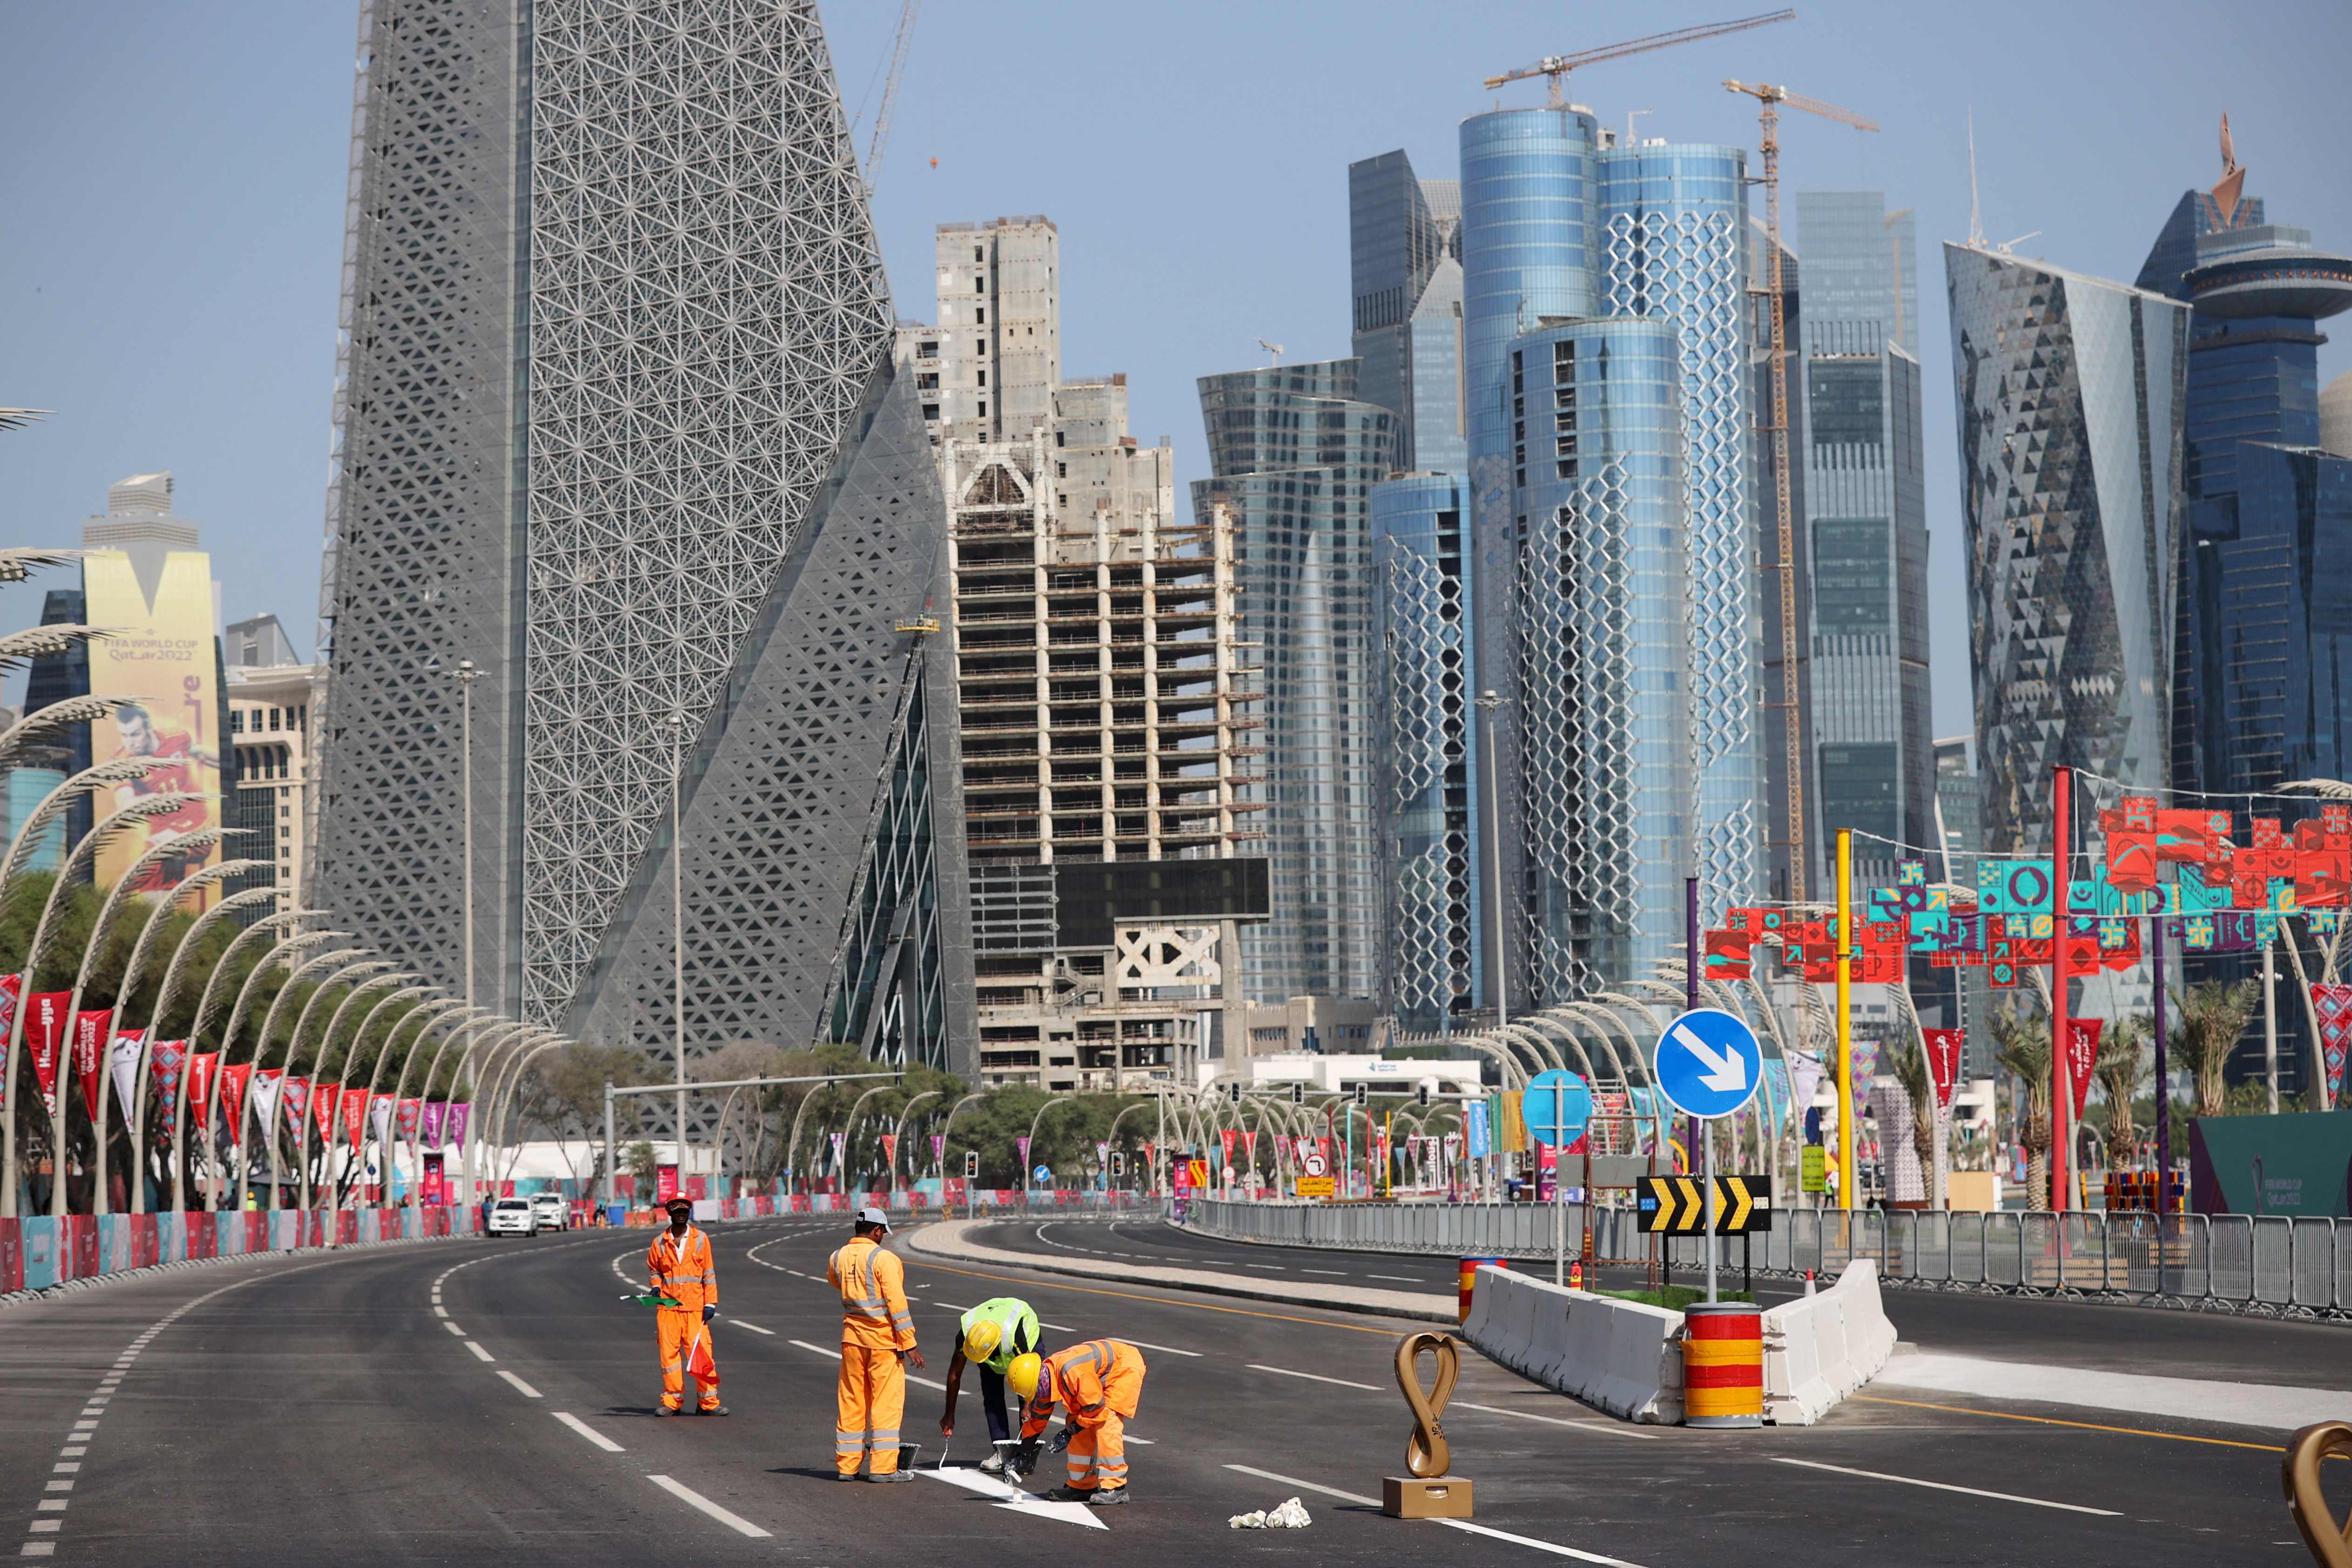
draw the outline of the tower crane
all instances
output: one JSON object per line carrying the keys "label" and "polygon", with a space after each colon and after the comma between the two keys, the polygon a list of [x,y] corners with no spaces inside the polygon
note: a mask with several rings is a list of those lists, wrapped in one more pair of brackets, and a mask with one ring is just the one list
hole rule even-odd
{"label": "tower crane", "polygon": [[886,150],[894,110],[921,0],[904,0],[886,79],[878,105],[866,161],[866,180],[870,195]]}
{"label": "tower crane", "polygon": [[1879,131],[1877,124],[1850,110],[1790,92],[1785,87],[1733,80],[1724,83],[1728,90],[1756,97],[1760,101],[1762,177],[1766,196],[1769,309],[1769,328],[1771,421],[1756,428],[1770,437],[1775,489],[1782,666],[1782,700],[1787,793],[1786,823],[1790,871],[1789,900],[1801,902],[1805,897],[1806,842],[1801,722],[1798,684],[1793,542],[1795,530],[1790,474],[1785,289],[1778,203],[1779,111],[1783,104],[1867,132]]}
{"label": "tower crane", "polygon": [[1548,102],[1552,108],[1564,105],[1566,79],[1572,70],[1582,66],[1796,18],[1794,9],[1784,9],[1730,21],[1693,26],[1563,56],[1549,56],[1526,68],[1486,79],[1484,85],[1490,89],[1539,75],[1548,79]]}

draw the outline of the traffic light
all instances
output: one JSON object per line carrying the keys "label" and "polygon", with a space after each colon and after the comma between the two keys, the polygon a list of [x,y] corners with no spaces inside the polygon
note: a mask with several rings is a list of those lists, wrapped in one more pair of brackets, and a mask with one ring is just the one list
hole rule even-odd
{"label": "traffic light", "polygon": [[1353,1103],[1360,1108],[1368,1103],[1369,1092],[1367,1084],[1359,1083],[1353,1089]]}
{"label": "traffic light", "polygon": [[1243,1097],[1243,1086],[1237,1081],[1228,1083],[1228,1089],[1230,1103],[1236,1107],[1241,1104]]}
{"label": "traffic light", "polygon": [[1291,1085],[1291,1101],[1296,1106],[1304,1106],[1306,1099],[1306,1085],[1302,1082],[1296,1082]]}
{"label": "traffic light", "polygon": [[1126,1175],[1126,1156],[1124,1152],[1115,1152],[1109,1155],[1109,1167],[1111,1175],[1116,1178]]}
{"label": "traffic light", "polygon": [[1416,1095],[1418,1106],[1425,1108],[1431,1103],[1431,1088],[1425,1080],[1417,1086]]}
{"label": "traffic light", "polygon": [[965,1176],[967,1180],[977,1180],[979,1173],[979,1157],[976,1150],[967,1150],[965,1156]]}

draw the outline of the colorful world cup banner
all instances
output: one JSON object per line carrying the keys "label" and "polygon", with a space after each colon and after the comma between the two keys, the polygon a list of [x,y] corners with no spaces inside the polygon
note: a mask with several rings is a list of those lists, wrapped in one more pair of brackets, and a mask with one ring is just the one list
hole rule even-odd
{"label": "colorful world cup banner", "polygon": [[[254,1121],[266,1133],[273,1123],[280,1096],[283,1068],[271,1068],[252,1070],[249,1085],[250,1100]],[[241,1121],[233,1127],[240,1142],[244,1139]]]}
{"label": "colorful world cup banner", "polygon": [[2095,1017],[2069,1017],[2068,1022],[2067,1065],[2071,1081],[2072,1119],[2078,1123],[2082,1115],[2097,1058],[2104,1021]]}
{"label": "colorful world cup banner", "polygon": [[[207,1111],[207,1104],[220,1053],[198,1053],[189,1057],[188,1103],[188,1126],[201,1128]],[[218,1091],[224,1124],[235,1134],[241,1127],[247,1088],[253,1070],[249,1063],[218,1069]]]}
{"label": "colorful world cup banner", "polygon": [[470,1113],[470,1102],[446,1102],[443,1129],[445,1142],[461,1146],[465,1145]]}
{"label": "colorful world cup banner", "polygon": [[886,1160],[886,1168],[895,1171],[896,1150],[898,1142],[898,1136],[894,1133],[885,1133],[880,1135]]}
{"label": "colorful world cup banner", "polygon": [[17,999],[21,992],[22,975],[12,973],[0,977],[0,1070],[5,1070],[9,1060],[8,1043],[14,1028],[14,1016]]}
{"label": "colorful world cup banner", "polygon": [[68,1033],[66,1012],[72,996],[69,992],[35,993],[30,998],[23,1028],[46,1115],[56,1115],[59,1061]]}
{"label": "colorful world cup banner", "polygon": [[[97,805],[101,816],[154,795],[187,794],[197,799],[109,836],[98,851],[96,880],[110,887],[148,853],[199,830],[220,826],[220,702],[214,635],[215,604],[208,556],[196,551],[173,551],[165,554],[152,600],[127,552],[100,549],[85,555],[82,565],[88,623],[115,629],[89,646],[89,690],[133,700],[89,726],[93,763],[140,758],[155,763],[142,777],[113,786]],[[131,891],[163,892],[211,862],[217,850],[208,847],[180,854],[160,854],[129,887]],[[219,896],[216,885],[199,892],[199,910]]]}
{"label": "colorful world cup banner", "polygon": [[341,1109],[346,1136],[355,1153],[362,1150],[366,1133],[372,1092],[362,1088],[346,1089],[342,1098]]}
{"label": "colorful world cup banner", "polygon": [[388,1146],[392,1141],[392,1129],[397,1107],[393,1097],[383,1094],[377,1094],[373,1097],[369,1109],[371,1125],[379,1146]]}
{"label": "colorful world cup banner", "polygon": [[2348,1052],[2352,1046],[2352,984],[2326,984],[2315,983],[2309,987],[2318,1022],[2326,1089],[2326,1104],[2331,1107],[2340,1101]]}
{"label": "colorful world cup banner", "polygon": [[333,1125],[343,1090],[340,1085],[318,1084],[312,1098],[312,1109],[319,1136],[323,1144],[331,1144]]}
{"label": "colorful world cup banner", "polygon": [[1966,1036],[1964,1029],[1922,1029],[1937,1101],[1940,1111],[1948,1113],[1954,1098]]}
{"label": "colorful world cup banner", "polygon": [[109,1064],[120,1112],[127,1123],[136,1105],[138,1067],[144,1047],[144,1030],[115,1030],[110,1047]]}
{"label": "colorful world cup banner", "polygon": [[942,1163],[946,1139],[943,1134],[935,1134],[930,1137],[931,1151],[935,1168]]}
{"label": "colorful world cup banner", "polygon": [[156,1041],[148,1054],[155,1102],[170,1110],[179,1092],[180,1075],[185,1059],[186,1041]]}
{"label": "colorful world cup banner", "polygon": [[311,1083],[308,1078],[289,1075],[281,1079],[279,1085],[279,1098],[284,1109],[288,1130],[299,1135],[303,1131],[304,1119],[309,1110]]}
{"label": "colorful world cup banner", "polygon": [[107,1056],[106,1047],[112,1030],[113,1010],[83,1011],[75,1015],[72,1045],[73,1064],[85,1110],[95,1120],[103,1086]]}
{"label": "colorful world cup banner", "polygon": [[445,1142],[444,1130],[446,1109],[446,1102],[426,1100],[422,1103],[420,1115],[412,1120],[409,1108],[416,1102],[404,1100],[402,1103],[404,1135],[420,1136],[423,1146],[428,1149],[439,1149]]}

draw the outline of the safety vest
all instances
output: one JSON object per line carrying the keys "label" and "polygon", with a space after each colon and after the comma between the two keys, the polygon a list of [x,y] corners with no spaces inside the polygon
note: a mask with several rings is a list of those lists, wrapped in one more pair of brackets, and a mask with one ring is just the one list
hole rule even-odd
{"label": "safety vest", "polygon": [[1025,1301],[1012,1298],[992,1298],[964,1312],[960,1321],[960,1339],[966,1338],[979,1322],[992,1321],[1002,1330],[997,1352],[980,1365],[999,1375],[1006,1373],[1016,1357],[1034,1351],[1038,1342],[1039,1324],[1033,1309]]}
{"label": "safety vest", "polygon": [[666,1228],[658,1234],[648,1250],[647,1264],[653,1292],[677,1300],[684,1310],[698,1312],[705,1305],[717,1305],[716,1278],[708,1235],[690,1225],[684,1237],[675,1237]]}
{"label": "safety vest", "polygon": [[843,1342],[877,1350],[914,1348],[916,1342],[913,1321],[904,1290],[904,1262],[874,1241],[860,1237],[837,1250],[829,1260],[828,1278],[839,1291],[843,1313]]}

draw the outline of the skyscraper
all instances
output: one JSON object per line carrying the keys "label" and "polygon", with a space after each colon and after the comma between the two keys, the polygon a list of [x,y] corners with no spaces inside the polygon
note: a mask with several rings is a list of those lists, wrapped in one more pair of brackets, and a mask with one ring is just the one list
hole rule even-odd
{"label": "skyscraper", "polygon": [[1804,193],[1796,195],[1797,237],[1806,283],[1795,377],[1805,403],[1804,516],[1811,568],[1811,719],[1819,752],[1811,841],[1827,844],[1839,827],[1856,829],[1857,874],[1891,884],[1894,862],[1912,855],[1895,846],[1932,846],[1936,766],[1931,738],[1916,218],[1909,209],[1889,214],[1879,192]]}
{"label": "skyscraper", "polygon": [[1398,469],[1463,474],[1466,459],[1462,372],[1463,285],[1460,258],[1461,206],[1459,182],[1419,180],[1403,151],[1394,151],[1349,166],[1353,355],[1361,362],[1360,394],[1364,400],[1394,411],[1402,421],[1391,465]]}
{"label": "skyscraper", "polygon": [[2165,297],[1973,245],[1945,245],[1956,390],[1983,843],[1989,854],[2048,852],[2052,769],[2063,763],[2135,789],[2160,790],[2168,784],[2174,535],[2179,506],[2179,450],[2189,310]]}
{"label": "skyscraper", "polygon": [[[680,12],[650,27],[635,8],[570,0],[371,0],[362,11],[320,643],[330,673],[309,890],[388,956],[499,1011],[666,1055],[679,1033],[689,1053],[748,1036],[792,1045],[840,1035],[942,1065],[970,1053],[971,966],[961,943],[962,839],[951,734],[930,716],[953,711],[953,679],[921,614],[944,588],[943,510],[916,391],[890,364],[892,320],[869,216],[814,5],[778,0]],[[462,658],[476,668],[467,723],[455,677]]]}
{"label": "skyscraper", "polygon": [[[1495,944],[1515,1005],[1643,975],[1683,928],[1682,877],[1698,875],[1704,920],[1761,891],[1764,782],[1755,718],[1759,632],[1744,152],[1733,147],[1652,142],[1618,147],[1581,106],[1474,115],[1461,125],[1465,382],[1473,517],[1475,668],[1499,702],[1486,713],[1499,805],[1482,835],[1481,867],[1507,890],[1502,940]],[[1562,666],[1541,652],[1548,639],[1600,639],[1570,648],[1591,675],[1608,654],[1631,662],[1615,687],[1549,690]],[[1576,722],[1580,772],[1570,786],[1532,740],[1540,728]],[[1607,389],[1556,379],[1551,354],[1572,346]],[[1667,331],[1579,337],[1570,327],[1632,319],[1664,324]],[[1613,411],[1588,455],[1581,404],[1557,401],[1563,393]],[[1557,525],[1606,516],[1584,550]],[[1677,490],[1670,500],[1656,489],[1662,465]],[[1631,410],[1645,396],[1654,406],[1638,422]]]}
{"label": "skyscraper", "polygon": [[1212,524],[1221,508],[1234,526],[1244,640],[1261,648],[1265,783],[1254,788],[1270,860],[1272,920],[1243,938],[1246,993],[1253,1000],[1281,1001],[1297,994],[1366,998],[1380,994],[1382,877],[1375,792],[1370,489],[1390,474],[1398,416],[1359,397],[1359,362],[1349,359],[1256,369],[1199,380],[1213,474],[1192,489],[1196,523]]}

